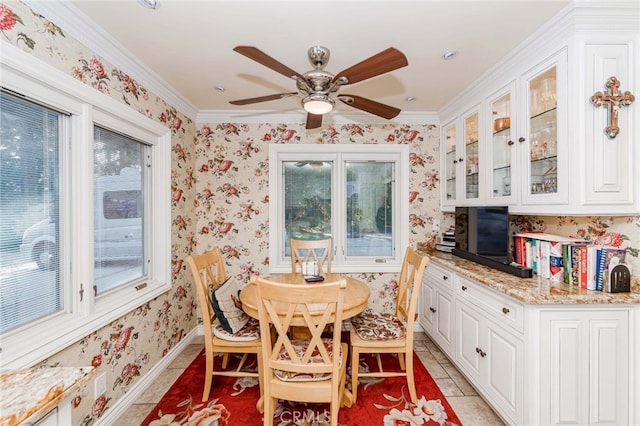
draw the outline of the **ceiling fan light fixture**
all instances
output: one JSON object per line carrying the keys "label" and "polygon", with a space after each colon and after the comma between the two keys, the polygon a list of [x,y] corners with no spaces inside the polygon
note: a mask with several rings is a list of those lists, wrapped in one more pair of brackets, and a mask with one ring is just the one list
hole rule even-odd
{"label": "ceiling fan light fixture", "polygon": [[335,101],[326,95],[320,94],[312,94],[314,95],[309,95],[302,99],[302,104],[303,108],[310,114],[321,115],[325,114],[331,111],[333,108]]}

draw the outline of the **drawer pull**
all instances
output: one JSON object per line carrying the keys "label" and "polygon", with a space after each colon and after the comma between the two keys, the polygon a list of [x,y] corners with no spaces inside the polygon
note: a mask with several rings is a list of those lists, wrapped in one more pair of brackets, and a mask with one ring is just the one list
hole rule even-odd
{"label": "drawer pull", "polygon": [[436,313],[436,309],[432,307],[429,308],[429,309],[432,313]]}
{"label": "drawer pull", "polygon": [[479,347],[475,347],[477,348],[475,349],[476,353],[480,354],[481,357],[485,357],[486,356],[486,352],[482,351]]}
{"label": "drawer pull", "polygon": [[507,314],[511,311],[508,308],[504,307],[503,306],[502,311],[505,314]]}
{"label": "drawer pull", "polygon": [[467,289],[467,287],[463,285],[462,284],[461,289],[464,291],[468,290]]}

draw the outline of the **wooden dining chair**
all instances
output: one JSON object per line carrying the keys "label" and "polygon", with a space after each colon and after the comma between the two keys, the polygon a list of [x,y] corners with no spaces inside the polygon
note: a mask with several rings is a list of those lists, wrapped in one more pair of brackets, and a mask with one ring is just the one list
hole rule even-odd
{"label": "wooden dining chair", "polygon": [[[227,277],[223,258],[219,246],[200,255],[187,257],[186,261],[192,272],[198,296],[203,325],[206,357],[205,378],[202,401],[206,401],[209,397],[213,376],[250,377],[260,378],[261,360],[261,346],[258,321],[247,317],[242,317],[243,312],[239,312],[230,305],[235,305],[234,295],[238,298],[237,289],[223,286],[232,286],[235,282]],[[257,372],[245,369],[245,365],[249,354],[257,354]],[[242,354],[236,369],[228,369],[229,354]],[[222,370],[214,370],[214,357],[216,353],[223,353]],[[227,304],[222,300],[215,300],[217,294],[220,299],[220,294],[228,294],[231,300]],[[257,406],[258,410],[262,411],[261,406]],[[227,319],[221,318],[226,315]]]}
{"label": "wooden dining chair", "polygon": [[[265,278],[254,276],[251,282],[257,286],[259,316],[263,359],[264,425],[272,425],[277,399],[301,402],[321,402],[330,403],[331,425],[336,426],[340,404],[344,396],[346,365],[348,361],[348,345],[341,342],[341,325],[346,284],[345,279],[318,284],[296,285],[278,283]],[[288,333],[289,327],[308,327],[310,339],[295,339]],[[323,337],[322,333],[326,325],[333,325],[331,337]]]}
{"label": "wooden dining chair", "polygon": [[[405,254],[399,278],[395,314],[384,313],[380,314],[363,313],[351,319],[350,341],[351,359],[352,391],[353,403],[357,398],[358,377],[387,377],[406,376],[411,399],[413,403],[417,403],[417,399],[413,371],[413,337],[419,291],[423,274],[429,257],[420,255],[409,246]],[[364,372],[359,372],[359,360],[362,353],[374,353],[377,359],[378,371]],[[384,371],[380,357],[381,353],[397,353],[401,371]]]}
{"label": "wooden dining chair", "polygon": [[292,273],[305,273],[310,275],[315,273],[304,271],[303,265],[312,262],[316,264],[316,270],[315,274],[331,273],[332,243],[332,237],[323,239],[311,240],[307,240],[291,238],[290,242],[292,269]]}

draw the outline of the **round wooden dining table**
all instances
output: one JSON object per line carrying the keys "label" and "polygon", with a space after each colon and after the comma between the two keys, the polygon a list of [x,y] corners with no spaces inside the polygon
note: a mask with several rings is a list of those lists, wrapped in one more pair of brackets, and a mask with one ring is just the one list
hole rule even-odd
{"label": "round wooden dining table", "polygon": [[[365,310],[370,296],[370,291],[364,282],[342,274],[328,273],[323,275],[325,280],[321,282],[330,282],[345,278],[346,282],[346,286],[343,305],[343,319],[348,319],[353,317]],[[255,283],[248,283],[240,293],[240,300],[242,304],[242,309],[251,317],[258,319],[258,310],[257,289]],[[315,285],[304,280],[304,276],[300,273],[288,273],[284,274],[273,274],[266,277],[273,281],[294,286],[297,285]],[[348,389],[344,389],[342,404],[344,406],[351,407],[353,403],[353,397],[351,393]],[[263,402],[262,395],[257,404],[258,409],[262,412]]]}
{"label": "round wooden dining table", "polygon": [[[329,282],[341,279],[345,279],[347,284],[345,289],[343,309],[343,319],[348,319],[357,315],[365,310],[370,296],[370,291],[364,282],[342,274],[330,273],[323,275],[325,279],[323,282]],[[240,294],[240,300],[242,304],[242,308],[249,316],[258,319],[258,311],[257,290],[255,284],[251,283],[244,287]],[[302,274],[298,273],[271,274],[267,278],[278,283],[309,286],[315,284],[306,282]]]}

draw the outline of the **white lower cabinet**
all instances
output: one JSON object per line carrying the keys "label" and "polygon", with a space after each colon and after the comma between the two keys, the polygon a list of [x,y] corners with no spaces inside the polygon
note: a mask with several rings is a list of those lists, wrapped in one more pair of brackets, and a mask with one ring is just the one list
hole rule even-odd
{"label": "white lower cabinet", "polygon": [[441,348],[445,353],[453,351],[453,334],[454,330],[453,325],[453,293],[452,286],[454,274],[435,265],[430,264],[423,276],[423,280],[421,288],[421,298],[419,320],[421,326]]}
{"label": "white lower cabinet", "polygon": [[629,425],[629,360],[629,312],[622,310],[582,310],[544,310],[540,314],[540,412],[540,423],[552,425]]}
{"label": "white lower cabinet", "polygon": [[456,320],[456,342],[455,359],[458,365],[470,381],[496,409],[506,421],[512,424],[522,424],[523,420],[523,346],[522,337],[499,326],[495,320],[485,314],[476,306],[462,299],[457,299],[455,304]]}
{"label": "white lower cabinet", "polygon": [[621,425],[640,424],[640,409],[634,409],[640,400],[640,370],[633,365],[640,355],[634,355],[640,347],[640,307],[636,304],[567,304],[547,305],[525,304],[464,276],[432,262],[427,267],[422,284],[420,325],[507,424],[526,425]]}

